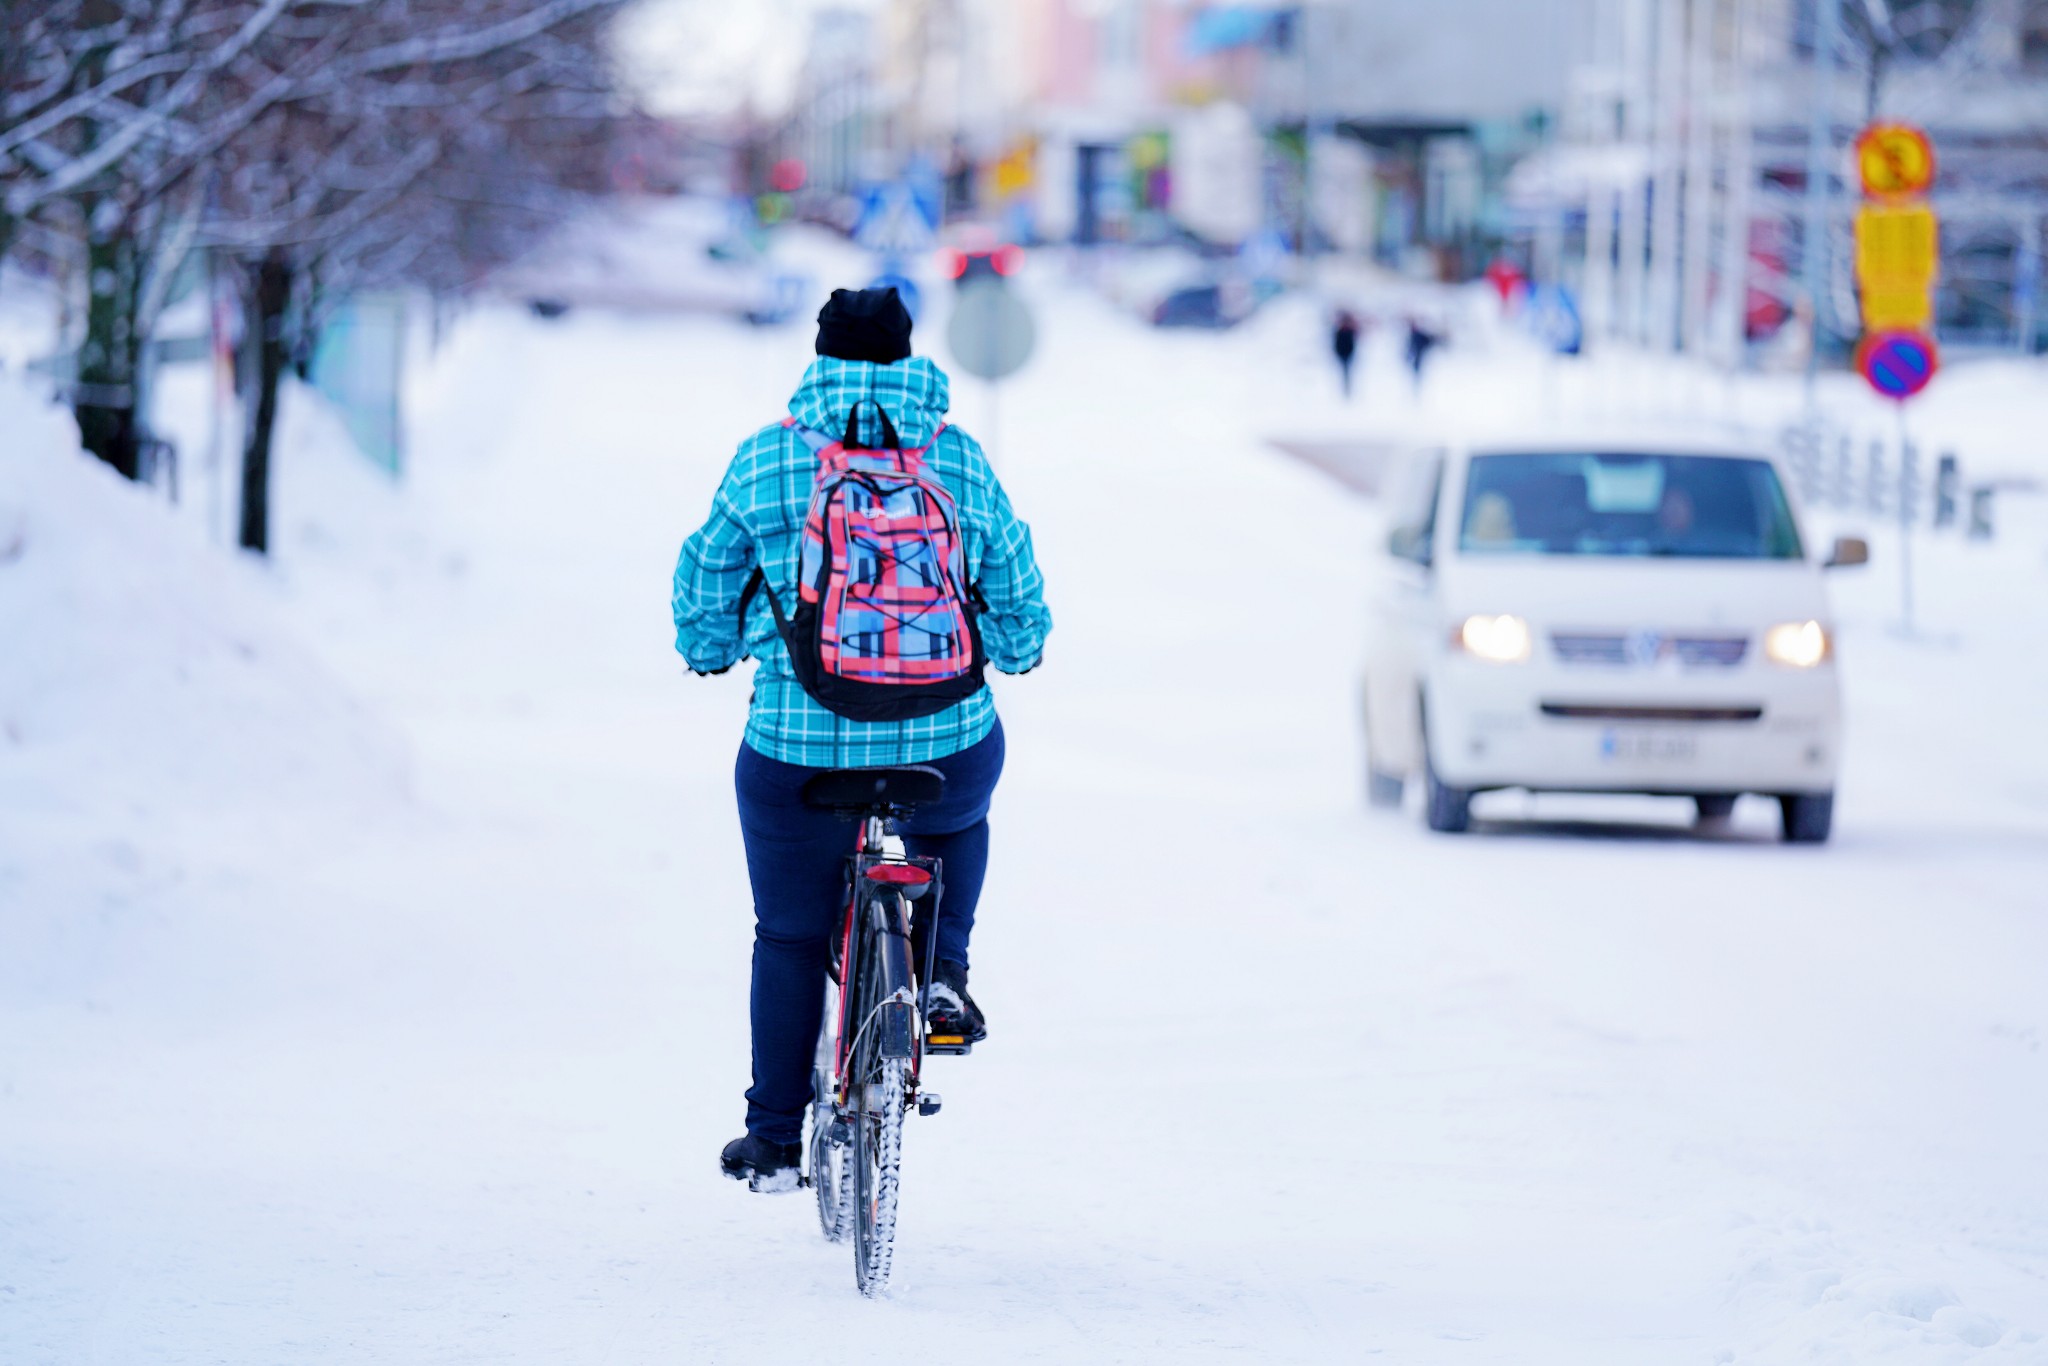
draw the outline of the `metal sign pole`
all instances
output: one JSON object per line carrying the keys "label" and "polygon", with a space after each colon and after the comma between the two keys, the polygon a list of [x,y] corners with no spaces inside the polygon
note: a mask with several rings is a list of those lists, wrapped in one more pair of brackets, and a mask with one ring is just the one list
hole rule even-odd
{"label": "metal sign pole", "polygon": [[1000,381],[992,379],[986,382],[987,408],[987,425],[984,443],[985,451],[992,467],[996,462],[996,453],[999,447],[999,412],[998,397],[1000,390]]}
{"label": "metal sign pole", "polygon": [[1001,381],[1026,363],[1035,346],[1036,329],[1028,308],[1004,285],[995,281],[973,281],[959,291],[947,328],[948,344],[961,370],[983,381],[987,398],[986,426],[982,434],[984,450],[993,464],[999,441],[999,397]]}
{"label": "metal sign pole", "polygon": [[1812,65],[1813,96],[1808,132],[1806,197],[1802,235],[1802,290],[1810,306],[1809,347],[1804,380],[1805,403],[1810,418],[1817,410],[1817,378],[1824,333],[1824,300],[1826,295],[1832,180],[1831,164],[1834,154],[1832,101],[1834,93],[1836,56],[1842,29],[1841,0],[1817,0],[1817,27]]}
{"label": "metal sign pole", "polygon": [[1912,536],[1914,516],[1914,462],[1906,425],[1906,402],[1902,399],[1896,403],[1897,428],[1899,452],[1899,485],[1897,497],[1900,543],[1902,634],[1911,637],[1914,633],[1914,606],[1912,560]]}

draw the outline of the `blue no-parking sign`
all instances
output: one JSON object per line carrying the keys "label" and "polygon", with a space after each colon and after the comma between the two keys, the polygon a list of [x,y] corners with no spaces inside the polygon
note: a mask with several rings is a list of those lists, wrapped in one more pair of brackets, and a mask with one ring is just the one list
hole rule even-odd
{"label": "blue no-parking sign", "polygon": [[1938,368],[1938,351],[1932,338],[1921,332],[1893,331],[1870,334],[1859,346],[1856,355],[1857,368],[1874,390],[1884,397],[1902,401],[1926,388]]}

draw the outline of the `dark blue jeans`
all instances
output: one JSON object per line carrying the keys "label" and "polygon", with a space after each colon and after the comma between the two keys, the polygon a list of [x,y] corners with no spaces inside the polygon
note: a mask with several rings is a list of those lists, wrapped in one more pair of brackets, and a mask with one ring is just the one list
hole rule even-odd
{"label": "dark blue jeans", "polygon": [[[856,843],[858,822],[806,807],[799,796],[805,780],[823,770],[784,763],[741,745],[735,773],[738,807],[757,921],[751,987],[753,1085],[748,1092],[747,1130],[773,1142],[797,1142],[805,1109],[811,1098],[810,1080],[832,939],[839,932],[845,893],[844,866]],[[966,964],[976,905],[984,882],[989,838],[987,812],[1005,755],[1000,722],[989,736],[964,751],[929,762],[947,776],[944,799],[899,825],[908,853],[944,860],[944,901],[937,925],[938,957]]]}

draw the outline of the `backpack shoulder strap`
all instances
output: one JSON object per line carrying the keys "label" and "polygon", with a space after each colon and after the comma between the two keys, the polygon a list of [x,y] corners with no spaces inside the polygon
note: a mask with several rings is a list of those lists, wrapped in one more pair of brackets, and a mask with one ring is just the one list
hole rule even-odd
{"label": "backpack shoulder strap", "polygon": [[830,436],[803,425],[792,415],[783,419],[781,424],[783,428],[790,431],[815,455],[838,443]]}
{"label": "backpack shoulder strap", "polygon": [[926,477],[924,470],[927,458],[937,446],[940,438],[947,429],[947,424],[942,422],[924,445],[915,448],[899,450],[897,453],[903,458],[907,471],[921,477]]}
{"label": "backpack shoulder strap", "polygon": [[757,594],[764,594],[776,623],[778,634],[787,639],[787,622],[774,589],[767,583],[764,569],[757,564],[746,582],[738,603],[737,614],[743,631],[750,606]]}

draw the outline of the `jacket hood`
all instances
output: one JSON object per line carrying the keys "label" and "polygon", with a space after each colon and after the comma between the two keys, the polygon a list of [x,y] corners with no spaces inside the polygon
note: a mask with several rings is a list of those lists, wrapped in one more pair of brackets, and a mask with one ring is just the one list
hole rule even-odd
{"label": "jacket hood", "polygon": [[886,412],[904,448],[922,448],[933,440],[951,403],[948,377],[931,359],[917,355],[888,365],[821,356],[812,362],[790,403],[790,413],[801,425],[837,439],[844,436],[849,416],[859,404],[857,436],[864,445],[879,445],[884,437],[875,406]]}

